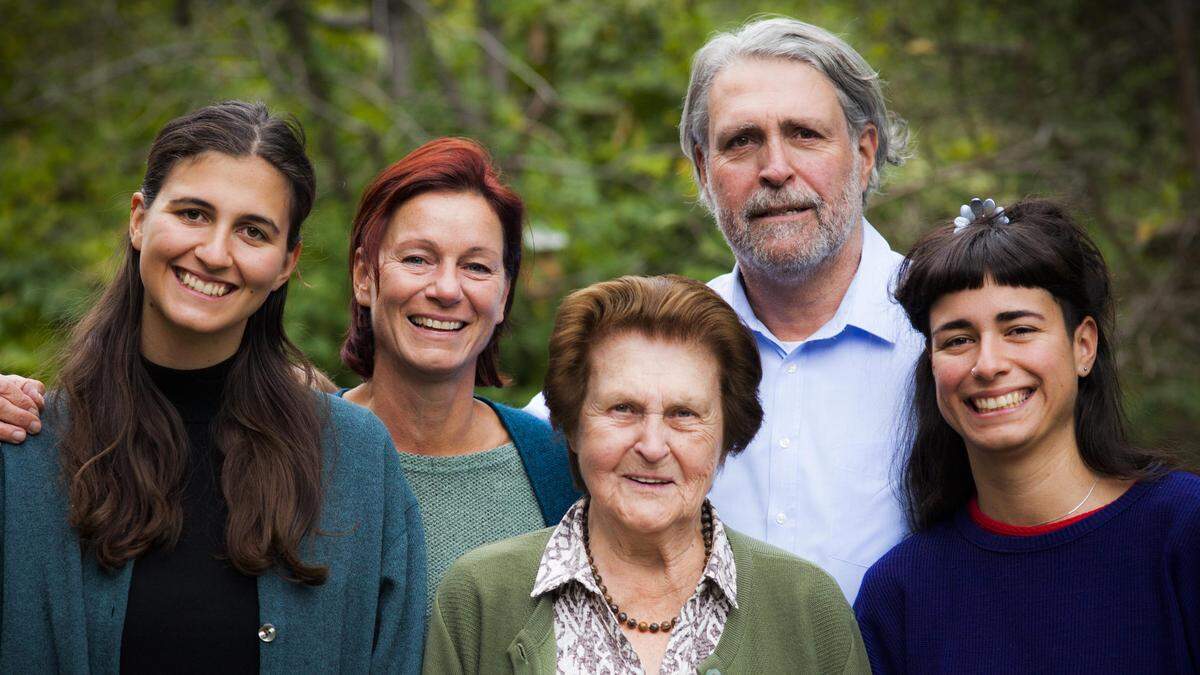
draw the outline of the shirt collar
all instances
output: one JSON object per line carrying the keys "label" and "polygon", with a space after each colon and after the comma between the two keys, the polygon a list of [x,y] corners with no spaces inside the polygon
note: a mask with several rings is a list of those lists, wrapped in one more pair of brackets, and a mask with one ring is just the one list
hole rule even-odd
{"label": "shirt collar", "polygon": [[[901,257],[893,251],[880,233],[864,218],[862,222],[862,252],[857,270],[834,316],[805,341],[835,338],[850,326],[893,344],[899,339],[905,321],[898,321],[891,315],[900,309],[891,298]],[[781,341],[758,319],[748,299],[739,269],[735,263],[729,295],[726,299],[751,330],[776,345],[781,351],[785,351]]]}
{"label": "shirt collar", "polygon": [[[569,509],[551,535],[543,552],[531,597],[536,597],[555,590],[574,581],[591,593],[602,595],[594,582],[583,541],[583,511],[587,498],[582,498]],[[713,543],[712,552],[702,577],[697,586],[697,593],[706,581],[712,582],[725,596],[732,607],[737,608],[736,566],[725,529],[714,508],[713,513]]]}

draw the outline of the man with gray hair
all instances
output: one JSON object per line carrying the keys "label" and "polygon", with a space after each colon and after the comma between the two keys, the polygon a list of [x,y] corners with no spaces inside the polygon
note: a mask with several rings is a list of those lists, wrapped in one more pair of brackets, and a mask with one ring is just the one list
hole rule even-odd
{"label": "man with gray hair", "polygon": [[889,294],[901,258],[862,216],[866,198],[878,186],[882,167],[903,163],[907,138],[904,122],[887,111],[877,74],[850,45],[818,27],[784,17],[751,22],[734,32],[717,34],[695,54],[680,126],[681,149],[692,162],[701,201],[712,212],[737,261],[734,270],[709,282],[752,328],[762,357],[764,424],[751,446],[725,463],[710,495],[726,524],[810,560],[830,572],[852,602],[867,568],[907,532],[903,512],[891,479],[911,373],[923,344]]}

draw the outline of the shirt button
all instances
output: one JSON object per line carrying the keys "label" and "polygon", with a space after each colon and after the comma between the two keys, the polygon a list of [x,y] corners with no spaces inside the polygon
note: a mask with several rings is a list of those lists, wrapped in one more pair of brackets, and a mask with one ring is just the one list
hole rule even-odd
{"label": "shirt button", "polygon": [[788,448],[790,445],[790,439],[786,437],[784,437],[779,441],[779,445],[783,448]]}
{"label": "shirt button", "polygon": [[785,523],[787,519],[786,515],[781,512],[776,515],[775,519],[777,523],[781,525]]}
{"label": "shirt button", "polygon": [[270,623],[265,623],[258,629],[258,636],[261,641],[265,643],[270,643],[277,637],[277,631],[274,625]]}
{"label": "shirt button", "polygon": [[796,372],[797,368],[796,364],[793,363],[788,366],[786,370],[787,374],[792,374]]}

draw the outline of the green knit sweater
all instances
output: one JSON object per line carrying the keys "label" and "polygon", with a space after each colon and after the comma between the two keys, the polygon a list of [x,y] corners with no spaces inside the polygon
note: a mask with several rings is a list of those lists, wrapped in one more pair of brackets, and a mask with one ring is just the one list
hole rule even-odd
{"label": "green knit sweater", "polygon": [[[739,607],[731,611],[714,653],[700,665],[698,671],[707,675],[798,673],[871,673],[855,619],[837,584],[819,568],[792,555],[727,528],[736,566]],[[540,560],[552,527],[478,548],[458,559],[444,576],[433,607],[425,649],[424,672],[428,675],[459,673],[505,673],[532,674],[555,673],[557,651],[554,630],[553,594],[530,597]]]}
{"label": "green knit sweater", "polygon": [[429,456],[400,452],[400,465],[420,507],[425,533],[428,556],[427,577],[427,601],[431,603],[439,581],[450,564],[465,552],[484,544],[542,528],[545,524],[531,485],[515,445],[511,442],[487,451],[454,456]]}

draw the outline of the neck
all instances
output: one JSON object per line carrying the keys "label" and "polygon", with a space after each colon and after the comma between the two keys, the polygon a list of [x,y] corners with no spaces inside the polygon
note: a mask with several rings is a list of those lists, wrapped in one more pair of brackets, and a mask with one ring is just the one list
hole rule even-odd
{"label": "neck", "polygon": [[212,366],[222,362],[233,356],[240,345],[245,327],[244,323],[238,330],[216,335],[197,334],[186,331],[171,331],[169,335],[162,329],[154,327],[157,322],[147,322],[144,314],[140,339],[141,354],[150,362],[168,368],[180,370],[195,370]]}
{"label": "neck", "polygon": [[403,452],[434,456],[461,455],[488,449],[504,443],[504,438],[497,439],[492,422],[496,416],[486,405],[474,399],[474,371],[470,370],[447,379],[417,381],[411,371],[390,365],[385,358],[377,357],[372,379],[346,393],[346,399],[369,409],[384,422],[397,449]]}
{"label": "neck", "polygon": [[705,556],[700,513],[682,523],[656,533],[630,532],[607,509],[597,508],[594,501],[589,500],[589,517],[590,547],[597,567],[602,573],[608,585],[615,589],[624,600],[621,604],[633,608],[654,606],[657,601],[681,602],[692,594],[703,571]]}
{"label": "neck", "polygon": [[1101,477],[1088,468],[1080,456],[1072,427],[1059,438],[1042,443],[1040,447],[1015,454],[974,451],[968,447],[968,456],[977,490],[980,510],[991,518],[1010,525],[1029,526],[1045,524],[1095,509],[1117,499],[1130,484],[1119,479]]}
{"label": "neck", "polygon": [[832,318],[837,311],[857,271],[861,259],[863,244],[863,229],[860,220],[837,253],[807,272],[803,277],[782,279],[774,278],[740,260],[739,267],[747,297],[756,317],[779,339],[785,341],[797,341],[806,339]]}

